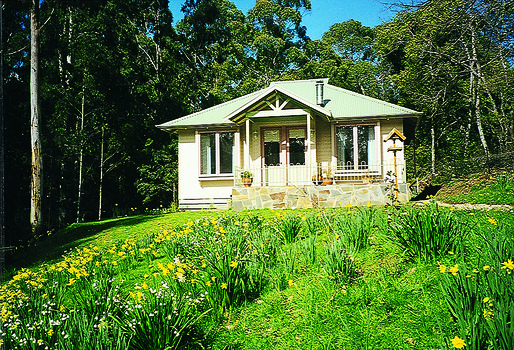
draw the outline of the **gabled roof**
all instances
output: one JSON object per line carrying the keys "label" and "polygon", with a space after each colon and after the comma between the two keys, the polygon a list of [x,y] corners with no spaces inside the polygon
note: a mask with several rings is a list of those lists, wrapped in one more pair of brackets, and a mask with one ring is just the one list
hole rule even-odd
{"label": "gabled roof", "polygon": [[[328,84],[328,79],[311,79],[305,80],[272,82],[269,87],[192,114],[156,126],[165,130],[183,129],[199,127],[218,126],[233,126],[245,119],[246,113],[273,94],[279,94],[292,100],[303,109],[322,115],[334,120],[348,120],[393,117],[418,117],[423,113],[363,95]],[[322,106],[316,104],[316,82],[323,81],[324,89],[324,102]]]}

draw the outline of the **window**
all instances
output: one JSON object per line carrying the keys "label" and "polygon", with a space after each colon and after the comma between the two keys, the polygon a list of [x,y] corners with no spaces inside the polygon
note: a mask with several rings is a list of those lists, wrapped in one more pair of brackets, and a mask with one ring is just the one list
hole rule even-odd
{"label": "window", "polygon": [[360,125],[356,126],[340,126],[336,128],[337,165],[344,170],[367,170],[377,163],[377,151],[375,129],[375,125]]}
{"label": "window", "polygon": [[289,129],[289,165],[305,165],[305,129]]}
{"label": "window", "polygon": [[200,133],[200,147],[201,169],[200,173],[203,175],[208,175],[233,174],[234,159],[233,161],[234,153],[234,132],[218,132],[214,133]]}

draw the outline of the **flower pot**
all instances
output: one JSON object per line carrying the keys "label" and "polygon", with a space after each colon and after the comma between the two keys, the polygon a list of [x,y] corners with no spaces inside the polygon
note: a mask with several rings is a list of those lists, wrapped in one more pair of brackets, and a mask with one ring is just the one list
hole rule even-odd
{"label": "flower pot", "polygon": [[322,186],[323,185],[332,185],[333,183],[333,178],[323,178]]}
{"label": "flower pot", "polygon": [[252,186],[253,178],[242,178],[242,182],[244,187],[250,187]]}
{"label": "flower pot", "polygon": [[321,175],[317,176],[315,175],[313,176],[312,177],[312,181],[314,185],[321,185],[323,180],[322,176]]}

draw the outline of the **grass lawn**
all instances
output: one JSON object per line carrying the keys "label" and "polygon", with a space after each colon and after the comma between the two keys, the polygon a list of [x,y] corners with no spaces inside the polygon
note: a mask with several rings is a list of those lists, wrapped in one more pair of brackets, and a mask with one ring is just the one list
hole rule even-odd
{"label": "grass lawn", "polygon": [[92,223],[75,224],[15,253],[9,279],[3,282],[0,292],[0,314],[4,326],[0,339],[9,349],[360,349],[512,349],[514,304],[509,295],[513,295],[514,222],[512,211],[468,212],[441,208],[432,202],[420,207],[403,206],[399,208],[351,207],[336,210],[254,211],[235,213],[228,211],[192,212],[129,217]]}
{"label": "grass lawn", "polygon": [[514,175],[506,172],[499,172],[491,174],[476,174],[464,179],[455,179],[444,185],[442,189],[437,195],[437,199],[443,201],[450,203],[459,203],[488,204],[499,205],[503,204],[514,205]]}

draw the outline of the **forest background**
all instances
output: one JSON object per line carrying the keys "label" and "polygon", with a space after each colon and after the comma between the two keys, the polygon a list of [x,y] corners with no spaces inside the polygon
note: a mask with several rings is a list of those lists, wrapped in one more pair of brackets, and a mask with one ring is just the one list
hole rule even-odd
{"label": "forest background", "polygon": [[[4,112],[5,206],[5,246],[16,246],[34,236],[44,235],[71,223],[138,213],[147,209],[173,207],[176,200],[177,164],[177,137],[155,129],[156,125],[223,102],[267,86],[273,80],[329,78],[331,84],[423,112],[416,130],[416,139],[406,147],[410,179],[435,174],[451,176],[486,167],[514,163],[514,2],[510,0],[439,0],[401,6],[391,20],[371,29],[354,20],[333,24],[320,40],[310,40],[301,19],[311,8],[310,0],[260,0],[245,14],[228,0],[185,0],[182,9],[184,18],[174,25],[168,0],[34,0],[18,1],[3,1],[2,32]],[[31,212],[34,207],[34,164],[32,157],[31,135],[36,127],[39,133],[40,161],[38,216],[34,223]],[[39,80],[31,78],[31,57],[39,66]],[[37,100],[31,104],[31,92],[39,94]],[[34,119],[33,106],[38,108]]]}

